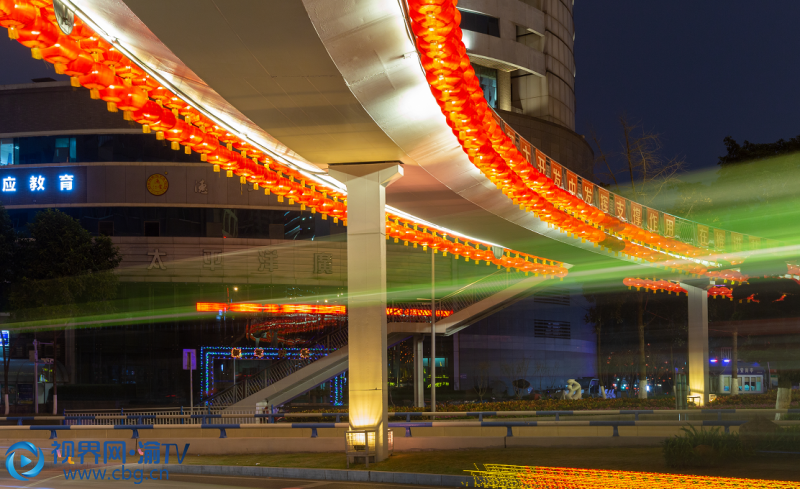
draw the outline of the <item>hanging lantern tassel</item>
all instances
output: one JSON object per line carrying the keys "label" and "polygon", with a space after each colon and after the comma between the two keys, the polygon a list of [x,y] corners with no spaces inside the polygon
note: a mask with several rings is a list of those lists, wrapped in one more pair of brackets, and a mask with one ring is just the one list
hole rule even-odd
{"label": "hanging lantern tassel", "polygon": [[148,134],[151,132],[150,125],[148,124],[143,124],[142,127],[143,133]]}
{"label": "hanging lantern tassel", "polygon": [[[180,148],[180,144],[176,141],[172,141],[171,144],[171,149],[174,150],[179,150]],[[219,165],[216,165],[214,166],[218,168]]]}
{"label": "hanging lantern tassel", "polygon": [[201,153],[201,161],[205,162],[206,160],[207,162],[207,154],[205,153]]}
{"label": "hanging lantern tassel", "polygon": [[94,100],[98,100],[100,99],[99,90],[95,88],[91,89],[90,90],[90,98]]}
{"label": "hanging lantern tassel", "polygon": [[36,47],[31,49],[31,52],[33,59],[40,60],[42,59],[42,54],[40,48]]}
{"label": "hanging lantern tassel", "polygon": [[127,121],[132,121],[133,119],[133,113],[130,111],[123,111],[123,119]]}
{"label": "hanging lantern tassel", "polygon": [[270,195],[270,192],[268,188],[265,188],[264,192],[266,196]]}
{"label": "hanging lantern tassel", "polygon": [[112,102],[108,102],[107,105],[107,110],[110,112],[114,113],[118,112],[118,109],[116,103]]}
{"label": "hanging lantern tassel", "polygon": [[234,175],[233,174],[232,170],[227,170],[226,172],[226,176],[229,178],[230,178]]}
{"label": "hanging lantern tassel", "polygon": [[189,146],[185,146],[185,154],[190,155],[191,153],[191,148]]}
{"label": "hanging lantern tassel", "polygon": [[220,166],[218,164],[214,164],[216,165],[213,165],[213,171],[217,173],[221,172],[220,171]]}

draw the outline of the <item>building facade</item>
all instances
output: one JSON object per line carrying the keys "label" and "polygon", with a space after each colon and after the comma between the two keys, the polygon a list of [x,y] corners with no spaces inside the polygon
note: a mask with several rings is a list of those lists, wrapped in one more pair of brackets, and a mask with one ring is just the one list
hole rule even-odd
{"label": "building facade", "polygon": [[569,0],[462,0],[457,4],[462,16],[461,25],[464,43],[488,102],[520,134],[551,157],[583,175],[592,176],[593,152],[583,137],[575,132],[575,76],[573,2]]}

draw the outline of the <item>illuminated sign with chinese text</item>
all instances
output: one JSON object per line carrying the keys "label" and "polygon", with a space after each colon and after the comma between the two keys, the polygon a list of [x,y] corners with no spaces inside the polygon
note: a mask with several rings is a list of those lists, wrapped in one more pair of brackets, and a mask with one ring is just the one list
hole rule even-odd
{"label": "illuminated sign with chinese text", "polygon": [[3,167],[0,171],[0,202],[6,206],[14,205],[76,203],[85,203],[87,191],[86,186],[86,167],[42,167],[19,165],[12,167]]}

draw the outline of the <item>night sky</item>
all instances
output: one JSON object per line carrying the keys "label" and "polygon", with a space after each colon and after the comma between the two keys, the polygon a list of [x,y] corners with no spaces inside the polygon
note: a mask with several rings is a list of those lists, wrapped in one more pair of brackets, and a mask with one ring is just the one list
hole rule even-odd
{"label": "night sky", "polygon": [[800,92],[798,86],[800,71],[795,55],[800,49],[800,30],[796,27],[800,14],[800,1],[757,2],[734,0],[722,2],[674,0],[667,1],[618,0],[612,1],[578,0],[575,4],[576,108],[577,132],[587,135],[592,125],[603,141],[604,151],[619,149],[620,130],[617,120],[622,111],[662,136],[666,156],[684,156],[690,168],[716,167],[717,157],[725,153],[723,138],[729,135],[738,141],[771,142],[800,135]]}
{"label": "night sky", "polygon": [[[800,50],[800,29],[795,25],[800,17],[800,2],[790,1],[756,3],[740,0],[721,2],[616,0],[612,2],[579,0],[575,4],[576,39],[575,50],[576,61],[577,131],[588,136],[590,126],[601,137],[606,151],[618,149],[620,134],[617,118],[623,112],[663,137],[665,156],[683,156],[691,168],[715,167],[718,156],[724,153],[723,139],[727,134],[740,141],[768,142],[800,135],[799,112],[800,108],[800,67],[795,56]],[[32,78],[47,77],[67,79],[55,74],[51,64],[31,59],[29,50],[10,40],[0,38],[0,84],[29,83]]]}

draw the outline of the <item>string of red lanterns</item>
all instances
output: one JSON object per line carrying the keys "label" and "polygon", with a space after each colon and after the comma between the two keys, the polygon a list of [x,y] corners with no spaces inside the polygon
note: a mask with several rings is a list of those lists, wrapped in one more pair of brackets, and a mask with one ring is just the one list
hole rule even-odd
{"label": "string of red lanterns", "polygon": [[[534,147],[524,156],[503,130],[501,120],[488,106],[464,46],[460,26],[461,13],[456,9],[457,0],[409,0],[409,15],[421,63],[432,92],[454,134],[471,161],[479,170],[521,209],[531,212],[550,227],[555,227],[575,238],[611,249],[618,248],[612,236],[624,239],[622,254],[686,273],[739,280],[747,279],[733,271],[709,272],[707,267],[695,261],[675,259],[671,255],[714,261],[707,250],[647,231],[600,210],[554,182],[546,173],[547,162],[561,170],[561,166]],[[738,258],[716,255],[730,261]],[[535,167],[529,160],[535,158]]]}
{"label": "string of red lanterns", "polygon": [[[332,218],[347,224],[346,193],[315,182],[307,181],[305,175],[280,163],[248,142],[215,123],[165,87],[125,56],[113,44],[106,42],[76,15],[73,31],[68,35],[63,34],[57,24],[51,0],[0,0],[0,26],[7,27],[9,37],[32,49],[32,57],[53,63],[57,73],[70,76],[72,86],[89,88],[91,98],[106,101],[109,112],[123,111],[124,118],[141,124],[144,133],[155,133],[157,139],[170,141],[172,149],[178,150],[183,146],[186,153],[196,152],[218,172],[225,171],[228,177],[239,176],[241,184],[251,184],[255,189],[264,188],[265,194],[276,194],[280,203],[288,199],[289,205],[300,204],[300,209],[321,214],[322,219]],[[483,259],[498,266],[563,278],[568,271],[561,263],[505,249],[501,258],[490,257],[485,252],[491,247],[484,243],[459,243],[457,238],[447,237],[447,231],[426,224],[420,231],[421,224],[399,216],[390,216],[387,220],[387,236],[402,237],[404,242],[442,250],[467,259]]]}

